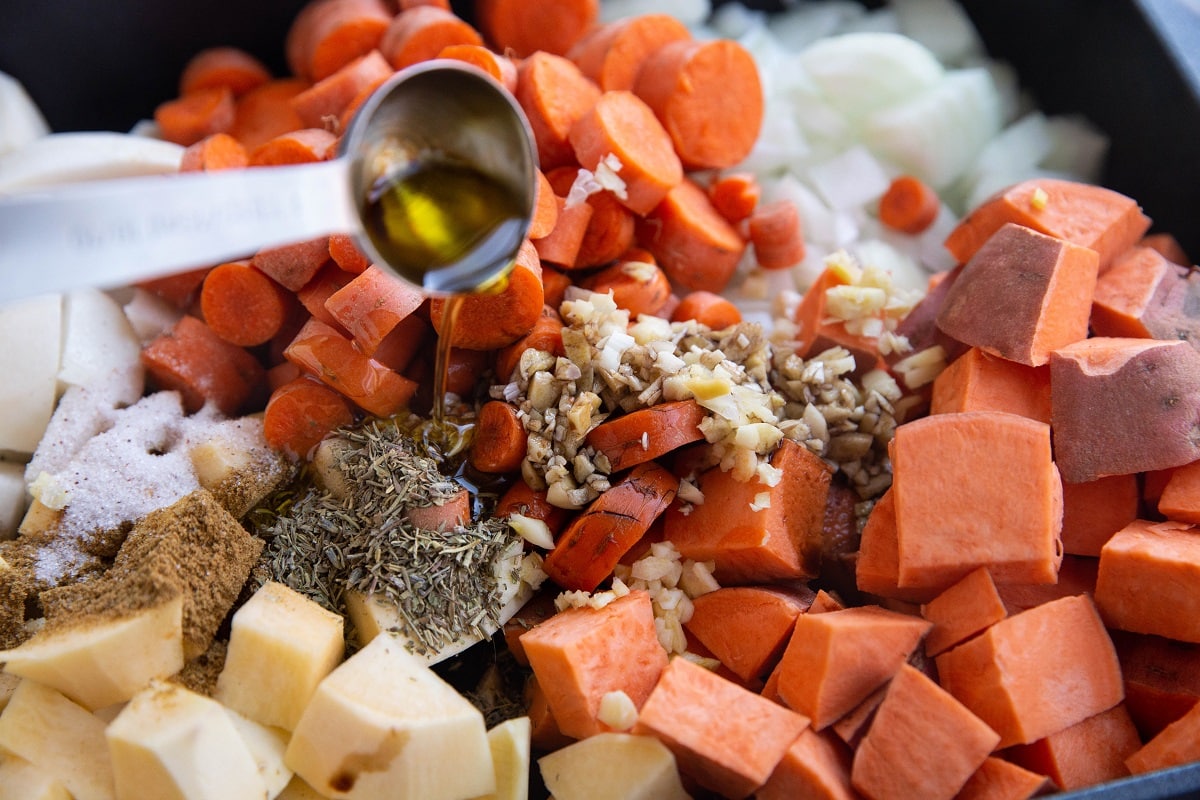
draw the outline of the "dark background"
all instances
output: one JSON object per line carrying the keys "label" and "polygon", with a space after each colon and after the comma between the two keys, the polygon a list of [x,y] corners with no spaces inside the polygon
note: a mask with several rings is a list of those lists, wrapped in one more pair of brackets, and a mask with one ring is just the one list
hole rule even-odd
{"label": "dark background", "polygon": [[[1200,260],[1200,15],[1179,0],[962,0],[993,55],[1012,63],[1040,106],[1048,113],[1081,113],[1111,137],[1112,147],[1104,183],[1137,199],[1154,221],[1154,229],[1174,233],[1194,260]],[[0,70],[10,73],[24,84],[55,130],[126,130],[176,93],[176,81],[187,59],[201,47],[219,44],[240,46],[258,55],[278,74],[284,74],[283,33],[305,0],[190,0],[184,3],[155,3],[144,0],[0,2]],[[453,3],[460,15],[471,17],[471,0]],[[779,8],[779,1],[757,0],[755,8]]]}

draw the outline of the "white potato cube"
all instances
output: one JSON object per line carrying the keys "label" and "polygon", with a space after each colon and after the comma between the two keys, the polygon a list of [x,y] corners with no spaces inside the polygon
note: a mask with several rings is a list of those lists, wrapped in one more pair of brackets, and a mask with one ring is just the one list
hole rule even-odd
{"label": "white potato cube", "polygon": [[77,800],[111,800],[115,797],[113,776],[105,735],[105,723],[82,707],[55,690],[31,680],[21,680],[0,717],[0,746],[57,778]]}
{"label": "white potato cube", "polygon": [[690,798],[682,786],[674,756],[661,741],[654,737],[622,733],[606,732],[578,741],[544,756],[537,761],[545,784],[556,800],[686,800]]}
{"label": "white potato cube", "polygon": [[294,775],[282,792],[277,796],[277,800],[326,800],[325,796],[320,794],[300,777]]}
{"label": "white potato cube", "polygon": [[230,798],[267,799],[267,790],[254,759],[226,710],[216,701],[173,683],[157,682],[137,694],[109,725],[106,732],[117,800],[148,798],[177,798],[181,800],[226,800]]}
{"label": "white potato cube", "polygon": [[398,800],[447,800],[475,797],[495,790],[495,777],[482,712],[405,649],[400,641],[387,634],[378,636],[323,679],[294,732],[286,756],[287,764],[317,791],[331,798],[375,798],[384,796]]}
{"label": "white potato cube", "polygon": [[255,762],[258,772],[264,783],[268,798],[276,798],[293,779],[293,771],[286,766],[284,759],[290,734],[282,729],[259,724],[230,709],[224,708]]}
{"label": "white potato cube", "polygon": [[70,794],[63,784],[47,771],[18,756],[0,753],[0,800],[71,800]]}
{"label": "white potato cube", "polygon": [[[0,674],[0,713],[4,710],[16,689],[22,679],[18,676],[3,670]],[[0,559],[0,569],[4,569],[4,564],[2,559]]]}
{"label": "white potato cube", "polygon": [[170,600],[119,619],[103,619],[61,629],[43,629],[16,648],[0,652],[0,662],[7,662],[6,671],[44,683],[92,711],[127,700],[156,678],[165,678],[179,671],[183,666],[182,594]]}
{"label": "white potato cube", "polygon": [[0,340],[4,345],[0,350],[0,374],[5,378],[0,384],[0,407],[5,410],[0,416],[0,449],[25,454],[32,453],[40,440],[53,412],[57,395],[57,380],[62,342],[63,302],[60,294],[47,294],[20,300],[0,307]]}
{"label": "white potato cube", "polygon": [[92,387],[105,399],[117,405],[130,405],[142,396],[144,388],[144,370],[140,360],[141,344],[122,308],[112,297],[96,288],[74,290],[64,297],[65,333],[58,376],[60,391],[71,385]]}
{"label": "white potato cube", "polygon": [[[344,598],[347,614],[359,644],[364,645],[380,634],[386,632],[396,635],[412,645],[410,652],[423,663],[429,665],[436,664],[462,652],[483,639],[481,635],[467,634],[435,650],[418,647],[407,631],[407,624],[395,603],[382,594],[370,594],[354,590],[345,592]],[[498,559],[493,571],[500,583],[500,600],[502,604],[497,614],[497,622],[502,625],[512,618],[528,601],[534,590],[525,572],[522,546],[517,542],[512,548]],[[499,626],[485,619],[480,626],[483,634],[490,636],[498,630]],[[515,570],[522,576],[519,580],[511,579]]]}
{"label": "white potato cube", "polygon": [[528,800],[531,741],[531,719],[527,716],[507,720],[491,728],[487,735],[497,787],[493,793],[481,796],[475,800]]}
{"label": "white potato cube", "polygon": [[282,584],[268,581],[233,616],[226,662],[218,678],[215,698],[230,708],[263,725],[293,730],[318,685],[341,661],[344,655],[343,618]]}

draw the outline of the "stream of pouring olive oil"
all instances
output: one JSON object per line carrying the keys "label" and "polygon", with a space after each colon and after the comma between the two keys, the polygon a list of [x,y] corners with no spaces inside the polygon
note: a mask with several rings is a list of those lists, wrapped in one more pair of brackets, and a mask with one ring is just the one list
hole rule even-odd
{"label": "stream of pouring olive oil", "polygon": [[364,230],[376,249],[400,276],[417,286],[426,285],[425,275],[468,260],[487,266],[487,270],[470,272],[461,284],[448,287],[436,349],[431,416],[411,433],[442,466],[443,472],[454,473],[461,464],[473,434],[473,423],[447,411],[446,389],[454,327],[466,295],[504,291],[513,265],[512,226],[524,228],[527,222],[520,201],[511,188],[470,164],[449,159],[415,159],[400,170],[386,174],[375,183],[365,199]]}

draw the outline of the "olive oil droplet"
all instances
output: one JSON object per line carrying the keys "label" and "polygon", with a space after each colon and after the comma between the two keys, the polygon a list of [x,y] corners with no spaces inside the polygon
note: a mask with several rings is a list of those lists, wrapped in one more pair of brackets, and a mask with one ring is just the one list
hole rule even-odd
{"label": "olive oil droplet", "polygon": [[[516,193],[499,180],[470,165],[446,159],[418,158],[380,176],[365,197],[364,220],[366,233],[383,260],[412,284],[444,292],[473,292],[493,283],[511,268],[511,260],[524,234],[526,223]],[[426,276],[444,270],[457,272],[453,285],[431,285]]]}

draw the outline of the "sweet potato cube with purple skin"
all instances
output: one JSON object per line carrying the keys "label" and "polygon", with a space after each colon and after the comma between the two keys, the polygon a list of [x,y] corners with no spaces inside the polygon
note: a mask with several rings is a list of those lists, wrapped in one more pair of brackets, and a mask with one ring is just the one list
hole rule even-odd
{"label": "sweet potato cube with purple skin", "polygon": [[1047,363],[1051,351],[1086,337],[1099,264],[1095,251],[1009,222],[999,229],[970,259],[948,292],[937,318],[938,327],[951,337],[1016,362],[1034,367]]}
{"label": "sweet potato cube with purple skin", "polygon": [[1055,351],[1051,358],[1051,421],[1056,463],[1065,482],[1081,483],[1110,475],[1121,475],[1176,467],[1200,459],[1200,353],[1186,342],[1130,338],[1091,337]]}
{"label": "sweet potato cube with purple skin", "polygon": [[1170,339],[1182,339],[1200,349],[1200,274],[1188,267],[1173,263],[1151,247],[1135,247],[1123,254],[1098,278],[1091,315],[1091,326],[1094,334],[1100,336]]}

